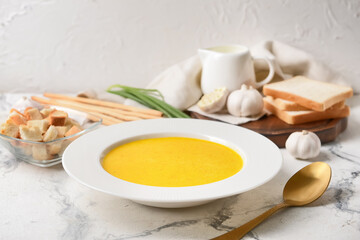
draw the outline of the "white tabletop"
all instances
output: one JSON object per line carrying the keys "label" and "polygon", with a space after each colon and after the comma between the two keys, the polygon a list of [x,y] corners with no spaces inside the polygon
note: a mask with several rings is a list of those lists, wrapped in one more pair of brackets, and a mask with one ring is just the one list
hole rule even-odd
{"label": "white tabletop", "polygon": [[[282,201],[282,189],[289,177],[304,166],[314,161],[324,161],[332,167],[333,175],[329,188],[321,198],[308,206],[281,210],[244,237],[244,239],[276,240],[289,239],[360,239],[360,98],[358,94],[348,101],[351,111],[348,127],[334,142],[322,145],[320,156],[312,160],[297,160],[290,156],[286,150],[282,149],[284,164],[279,174],[267,184],[243,194],[219,200],[197,207],[178,209],[164,209],[144,206],[87,188],[68,176],[60,164],[49,168],[41,168],[16,160],[7,150],[0,146],[0,239],[157,239],[208,239],[224,233],[248,221]],[[0,98],[0,111],[9,105],[9,99],[14,99],[3,94]]]}

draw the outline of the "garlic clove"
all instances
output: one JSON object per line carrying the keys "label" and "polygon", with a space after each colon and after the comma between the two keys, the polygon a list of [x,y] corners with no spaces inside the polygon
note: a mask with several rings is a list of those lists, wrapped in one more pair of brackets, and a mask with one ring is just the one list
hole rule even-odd
{"label": "garlic clove", "polygon": [[216,88],[213,92],[206,94],[203,95],[203,96],[197,104],[200,109],[205,112],[210,113],[214,113],[219,111],[223,109],[226,103],[227,98],[229,94],[229,91],[224,87],[220,88]]}

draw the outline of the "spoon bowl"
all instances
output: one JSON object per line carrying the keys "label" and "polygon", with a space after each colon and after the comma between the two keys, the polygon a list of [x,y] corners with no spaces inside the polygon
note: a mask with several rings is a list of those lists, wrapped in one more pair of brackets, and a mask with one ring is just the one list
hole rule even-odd
{"label": "spoon bowl", "polygon": [[326,190],[330,182],[331,176],[331,169],[329,165],[323,162],[315,162],[303,168],[296,173],[289,179],[284,188],[283,192],[283,196],[284,202],[292,206],[302,206],[310,203],[318,199]]}
{"label": "spoon bowl", "polygon": [[283,202],[276,205],[264,213],[245,224],[227,233],[212,239],[215,240],[237,240],[242,238],[246,234],[267,218],[280,209],[291,206],[303,206],[316,200],[321,197],[328,187],[331,179],[331,169],[329,165],[323,162],[315,162],[308,165],[297,172],[289,179],[284,188],[283,193]]}

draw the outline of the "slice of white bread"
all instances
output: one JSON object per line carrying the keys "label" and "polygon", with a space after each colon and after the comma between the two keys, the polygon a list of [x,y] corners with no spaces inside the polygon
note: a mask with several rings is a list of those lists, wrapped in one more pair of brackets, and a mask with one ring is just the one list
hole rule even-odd
{"label": "slice of white bread", "polygon": [[318,81],[312,80],[302,76],[297,76],[290,79],[278,82],[267,84],[263,87],[263,91],[264,95],[271,96],[275,98],[279,98],[295,102],[302,106],[315,111],[324,111],[335,104],[348,98],[353,95],[353,91],[351,87],[349,87]]}
{"label": "slice of white bread", "polygon": [[348,106],[344,106],[343,108],[331,108],[325,111],[320,111],[322,112],[310,110],[306,111],[285,111],[281,110],[274,105],[273,102],[266,98],[264,98],[264,108],[272,113],[280,119],[289,124],[298,124],[327,119],[334,118],[341,118],[349,116],[350,110]]}
{"label": "slice of white bread", "polygon": [[[266,98],[270,101],[279,109],[285,111],[305,111],[312,110],[302,106],[297,103],[279,98],[274,98],[271,96],[266,96]],[[340,101],[332,106],[331,108],[341,108],[345,106],[345,101]]]}

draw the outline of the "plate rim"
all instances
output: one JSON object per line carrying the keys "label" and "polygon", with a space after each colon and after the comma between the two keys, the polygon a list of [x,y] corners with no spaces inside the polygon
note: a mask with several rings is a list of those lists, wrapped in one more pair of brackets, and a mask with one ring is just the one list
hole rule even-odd
{"label": "plate rim", "polygon": [[[251,130],[242,127],[210,120],[190,119],[153,119],[149,120],[128,122],[105,127],[93,131],[83,136],[76,140],[68,146],[63,155],[63,166],[68,175],[84,185],[95,190],[119,197],[135,201],[142,202],[171,203],[178,203],[208,201],[236,195],[250,190],[260,186],[269,181],[279,173],[283,164],[283,158],[280,149],[271,141],[265,137]],[[97,135],[106,134],[127,129],[133,130],[135,128],[139,128],[153,126],[151,133],[162,132],[157,128],[162,128],[170,123],[176,124],[178,129],[182,130],[188,128],[190,129],[195,126],[206,126],[201,131],[197,130],[196,134],[206,136],[214,137],[214,134],[205,134],[209,126],[221,129],[229,129],[247,134],[262,140],[267,146],[277,153],[277,161],[271,174],[254,184],[236,190],[224,192],[220,192],[210,195],[191,197],[191,192],[201,190],[205,188],[213,188],[213,190],[218,190],[217,185],[227,185],[229,181],[234,181],[234,176],[242,172],[243,169],[233,176],[220,181],[202,185],[185,187],[162,187],[148,186],[124,181],[113,176],[106,172],[101,166],[98,160],[97,171],[102,171],[107,176],[105,180],[110,184],[122,182],[121,186],[126,186],[130,188],[141,189],[147,189],[144,195],[136,196],[127,194],[126,191],[122,193],[108,190],[88,182],[89,179],[85,180],[73,173],[71,162],[71,155],[78,145],[89,140],[94,141]],[[122,133],[122,137],[114,137],[103,144],[108,146],[107,148],[111,145],[115,144],[114,139],[118,139],[117,142],[135,136],[133,132],[129,133]],[[186,196],[180,195],[163,197],[174,189],[184,191]],[[147,191],[155,190],[161,195],[148,195]],[[247,160],[244,158],[244,168]],[[147,131],[141,135],[145,135],[150,131]],[[97,175],[97,177],[104,177],[104,175]],[[106,150],[102,147],[102,151]],[[105,179],[99,179],[102,181]],[[91,160],[96,161],[96,159]]]}

